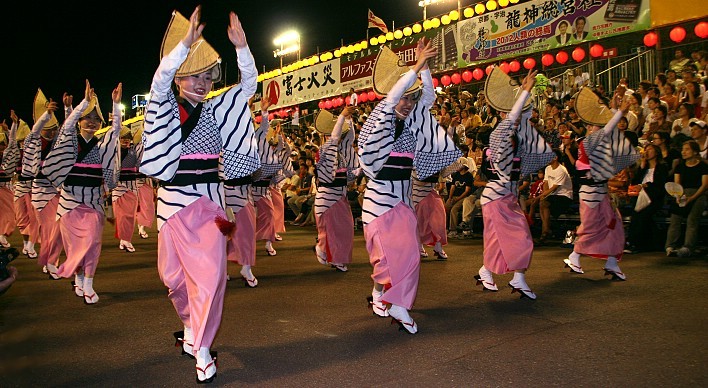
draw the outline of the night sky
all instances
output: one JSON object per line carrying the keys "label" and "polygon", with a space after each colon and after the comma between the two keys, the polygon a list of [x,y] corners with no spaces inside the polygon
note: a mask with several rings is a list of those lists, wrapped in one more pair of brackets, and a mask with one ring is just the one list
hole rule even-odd
{"label": "night sky", "polygon": [[[340,47],[340,39],[346,44],[355,43],[366,38],[367,12],[369,8],[391,28],[393,21],[398,28],[422,19],[422,11],[417,0],[361,0],[334,2],[305,0],[275,1],[234,0],[228,1],[173,1],[151,0],[115,2],[99,1],[73,1],[33,2],[20,0],[3,5],[3,22],[0,26],[3,38],[2,61],[4,84],[0,91],[0,120],[9,119],[9,109],[14,109],[21,118],[32,124],[32,102],[38,86],[49,97],[59,102],[64,91],[74,95],[74,105],[83,97],[84,79],[89,78],[105,113],[109,110],[110,93],[118,82],[123,82],[123,102],[129,110],[131,95],[148,93],[153,74],[159,63],[159,48],[172,11],[176,9],[188,18],[196,5],[202,4],[202,22],[206,24],[204,37],[220,54],[225,68],[227,85],[237,81],[236,53],[227,37],[228,12],[232,10],[239,15],[259,71],[271,70],[279,64],[273,56],[273,37],[288,29],[297,29],[301,35],[303,57],[330,50]],[[456,7],[456,1],[449,0],[428,8],[428,17],[448,12]],[[104,8],[115,4],[114,10],[105,13]],[[379,35],[378,29],[370,29],[371,36]],[[128,110],[127,118],[135,114]],[[462,1],[463,6],[473,1]]]}

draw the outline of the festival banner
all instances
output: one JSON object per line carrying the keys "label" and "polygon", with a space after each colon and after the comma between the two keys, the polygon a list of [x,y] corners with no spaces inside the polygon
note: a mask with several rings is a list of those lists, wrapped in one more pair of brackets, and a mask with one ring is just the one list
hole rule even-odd
{"label": "festival banner", "polygon": [[269,95],[271,99],[277,102],[272,105],[271,109],[290,106],[335,95],[339,95],[344,91],[341,86],[340,79],[340,59],[338,58],[329,61],[304,68],[264,81],[264,95]]}
{"label": "festival banner", "polygon": [[651,22],[649,6],[650,0],[534,0],[463,20],[457,23],[458,33],[459,68],[486,61],[515,57],[532,53],[546,51],[566,46],[573,46],[580,43],[648,29]]}

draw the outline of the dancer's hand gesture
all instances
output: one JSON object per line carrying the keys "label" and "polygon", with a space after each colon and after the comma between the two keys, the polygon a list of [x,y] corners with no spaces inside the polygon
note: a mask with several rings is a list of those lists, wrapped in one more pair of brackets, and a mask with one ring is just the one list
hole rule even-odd
{"label": "dancer's hand gesture", "polygon": [[247,47],[247,43],[244,31],[238,17],[234,12],[230,12],[230,24],[228,28],[227,27],[227,32],[229,39],[236,48],[242,48]]}
{"label": "dancer's hand gesture", "polygon": [[190,25],[182,41],[186,48],[190,48],[193,43],[199,39],[206,24],[200,24],[200,18],[201,6],[197,6],[190,17],[189,21]]}
{"label": "dancer's hand gesture", "polygon": [[90,83],[88,79],[86,79],[85,96],[85,100],[90,101],[93,97],[94,95],[94,91],[92,87],[91,89]]}
{"label": "dancer's hand gesture", "polygon": [[122,95],[122,83],[119,83],[112,93],[112,98],[114,103],[120,103]]}
{"label": "dancer's hand gesture", "polygon": [[522,89],[528,92],[530,92],[533,88],[536,82],[536,78],[535,78],[538,72],[534,70],[529,70],[528,74],[527,75],[522,81]]}
{"label": "dancer's hand gesture", "polygon": [[416,48],[416,54],[418,58],[414,69],[418,74],[422,69],[427,68],[427,60],[437,55],[437,48],[433,47],[431,42],[429,39],[426,43],[422,37],[418,42],[418,46]]}
{"label": "dancer's hand gesture", "polygon": [[69,94],[65,92],[63,95],[62,100],[63,103],[66,108],[68,108],[72,107],[73,101],[73,95],[69,95]]}

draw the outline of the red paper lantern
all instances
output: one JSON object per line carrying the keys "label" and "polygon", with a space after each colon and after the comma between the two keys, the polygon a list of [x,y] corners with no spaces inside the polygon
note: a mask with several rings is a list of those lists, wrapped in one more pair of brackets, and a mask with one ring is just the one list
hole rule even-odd
{"label": "red paper lantern", "polygon": [[376,95],[374,91],[369,91],[368,94],[368,100],[370,101],[374,101],[376,99]]}
{"label": "red paper lantern", "polygon": [[535,59],[531,58],[526,58],[523,63],[524,68],[528,70],[532,69],[536,66],[536,62]]}
{"label": "red paper lantern", "polygon": [[437,78],[433,77],[432,80],[434,88],[437,88],[439,84],[439,80]]}
{"label": "red paper lantern", "polygon": [[271,112],[271,113],[268,114],[268,119],[270,120],[274,120],[275,118],[275,114]]}
{"label": "red paper lantern", "polygon": [[478,81],[482,79],[484,75],[484,72],[479,68],[475,68],[472,73],[473,74],[473,78]]}
{"label": "red paper lantern", "polygon": [[521,64],[516,60],[514,60],[509,63],[509,67],[512,72],[516,72],[520,70],[521,66]]}
{"label": "red paper lantern", "polygon": [[506,74],[508,74],[510,67],[508,63],[506,62],[502,62],[499,66],[500,70]]}
{"label": "red paper lantern", "polygon": [[572,58],[577,62],[581,62],[585,57],[585,50],[580,47],[576,47],[573,51],[572,54]]}
{"label": "red paper lantern", "polygon": [[708,37],[708,22],[700,22],[695,26],[694,31],[696,35],[700,38],[704,39],[704,38]]}
{"label": "red paper lantern", "polygon": [[325,102],[326,101],[322,100],[318,103],[318,107],[321,109],[324,109],[325,107]]}
{"label": "red paper lantern", "polygon": [[544,54],[541,59],[542,64],[547,67],[550,66],[554,63],[554,59],[553,55],[546,53],[548,54]]}
{"label": "red paper lantern", "polygon": [[344,101],[346,105],[350,105],[351,101],[351,99],[349,95],[347,95],[344,100]]}
{"label": "red paper lantern", "polygon": [[358,101],[362,103],[364,103],[368,101],[368,94],[366,92],[362,92],[358,97]]}
{"label": "red paper lantern", "polygon": [[564,51],[560,51],[556,54],[555,58],[558,63],[562,65],[566,63],[568,60],[568,54]]}
{"label": "red paper lantern", "polygon": [[673,28],[670,32],[669,36],[672,41],[676,43],[681,43],[679,42],[683,41],[686,36],[686,30],[682,27],[678,26]]}
{"label": "red paper lantern", "polygon": [[598,44],[593,44],[590,48],[590,55],[595,58],[599,57],[603,55],[604,49],[602,45]]}
{"label": "red paper lantern", "polygon": [[468,83],[472,81],[473,77],[472,71],[466,70],[462,73],[462,78],[464,82]]}
{"label": "red paper lantern", "polygon": [[657,44],[658,40],[658,35],[654,32],[649,32],[644,36],[643,41],[643,42],[646,46],[651,47]]}
{"label": "red paper lantern", "polygon": [[485,68],[485,72],[488,76],[491,73],[494,67],[493,65],[489,65]]}
{"label": "red paper lantern", "polygon": [[260,124],[262,121],[262,116],[258,115],[260,116],[256,116],[255,118],[255,122],[258,124]]}
{"label": "red paper lantern", "polygon": [[450,85],[451,81],[451,80],[450,76],[446,75],[444,75],[441,77],[441,81],[444,87]]}
{"label": "red paper lantern", "polygon": [[337,98],[337,106],[342,106],[344,103],[344,99],[342,97],[338,97],[340,98]]}
{"label": "red paper lantern", "polygon": [[325,108],[327,109],[331,109],[333,105],[331,100],[327,100],[325,103]]}
{"label": "red paper lantern", "polygon": [[452,83],[456,85],[460,84],[461,80],[461,77],[459,73],[455,73],[451,75],[451,79]]}

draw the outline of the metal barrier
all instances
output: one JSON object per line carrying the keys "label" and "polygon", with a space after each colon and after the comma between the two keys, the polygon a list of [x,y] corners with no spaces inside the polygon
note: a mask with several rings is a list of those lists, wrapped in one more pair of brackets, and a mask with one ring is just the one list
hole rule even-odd
{"label": "metal barrier", "polygon": [[596,85],[602,85],[608,93],[614,90],[621,78],[627,78],[628,85],[636,87],[641,80],[650,80],[652,83],[656,72],[655,50],[646,50],[633,55],[620,56],[603,60],[593,60],[596,72],[594,77]]}

